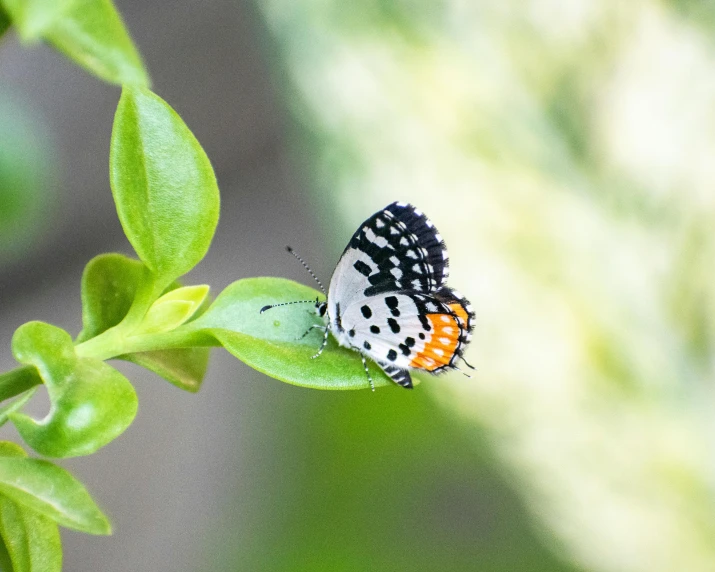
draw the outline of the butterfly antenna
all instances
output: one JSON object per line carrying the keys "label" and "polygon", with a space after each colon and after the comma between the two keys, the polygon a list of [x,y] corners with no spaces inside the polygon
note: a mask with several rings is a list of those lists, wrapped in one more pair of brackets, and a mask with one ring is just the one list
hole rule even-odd
{"label": "butterfly antenna", "polygon": [[277,304],[269,305],[262,307],[259,313],[262,313],[270,309],[277,307],[294,304],[305,303],[311,303],[315,304],[317,300],[301,300],[299,301],[294,301],[281,303]]}
{"label": "butterfly antenna", "polygon": [[310,268],[300,256],[296,253],[294,251],[291,246],[286,246],[286,250],[294,256],[303,266],[318,284],[323,293],[323,294],[327,296],[327,293],[322,283]]}

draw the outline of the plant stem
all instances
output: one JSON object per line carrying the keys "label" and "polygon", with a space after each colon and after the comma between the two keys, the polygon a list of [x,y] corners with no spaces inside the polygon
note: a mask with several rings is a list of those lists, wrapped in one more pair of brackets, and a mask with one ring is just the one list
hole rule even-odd
{"label": "plant stem", "polygon": [[126,354],[162,350],[187,348],[201,346],[216,346],[221,345],[211,336],[202,332],[179,328],[170,332],[162,333],[131,336],[122,337],[118,331],[111,329],[98,336],[80,344],[74,348],[79,357],[91,357],[96,359],[105,360]]}
{"label": "plant stem", "polygon": [[20,394],[37,385],[42,384],[42,379],[34,366],[21,366],[0,375],[0,402]]}

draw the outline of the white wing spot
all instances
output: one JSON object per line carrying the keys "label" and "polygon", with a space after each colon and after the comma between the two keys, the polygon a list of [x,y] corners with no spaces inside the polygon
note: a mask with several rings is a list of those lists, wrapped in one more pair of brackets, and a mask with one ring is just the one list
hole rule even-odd
{"label": "white wing spot", "polygon": [[436,355],[440,356],[444,356],[444,350],[443,350],[439,348],[435,348],[432,350]]}
{"label": "white wing spot", "polygon": [[448,315],[442,315],[441,317],[441,321],[445,323],[447,323],[451,322],[451,317]]}
{"label": "white wing spot", "polygon": [[423,272],[419,263],[413,265],[413,271],[418,274],[420,274]]}
{"label": "white wing spot", "polygon": [[390,261],[396,266],[399,266],[400,264],[400,260],[394,255],[390,257]]}
{"label": "white wing spot", "polygon": [[442,332],[449,335],[453,333],[454,331],[455,330],[451,327],[443,327],[442,330]]}
{"label": "white wing spot", "polygon": [[399,279],[401,278],[403,274],[401,270],[397,267],[395,267],[390,270],[390,271],[393,276],[397,279]]}
{"label": "white wing spot", "polygon": [[[402,236],[400,240],[400,245],[407,246],[410,244],[406,238],[407,237]],[[394,229],[390,229],[395,231],[394,234],[399,234],[399,231],[398,231],[393,228]]]}
{"label": "white wing spot", "polygon": [[380,218],[377,218],[375,222],[377,228],[383,228],[385,225],[384,221]]}
{"label": "white wing spot", "polygon": [[438,307],[432,302],[428,302],[425,306],[428,311],[431,312],[436,312],[438,311]]}
{"label": "white wing spot", "polygon": [[448,346],[450,345],[450,339],[445,337],[440,337],[439,340],[443,345]]}
{"label": "white wing spot", "polygon": [[414,288],[421,288],[421,281],[418,279],[413,279],[412,283]]}

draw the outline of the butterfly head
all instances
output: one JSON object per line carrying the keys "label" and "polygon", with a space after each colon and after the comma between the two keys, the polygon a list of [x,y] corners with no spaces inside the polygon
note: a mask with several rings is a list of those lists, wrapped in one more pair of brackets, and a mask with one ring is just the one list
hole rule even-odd
{"label": "butterfly head", "polygon": [[320,301],[316,298],[315,304],[316,314],[318,314],[321,318],[324,317],[327,311],[327,301]]}

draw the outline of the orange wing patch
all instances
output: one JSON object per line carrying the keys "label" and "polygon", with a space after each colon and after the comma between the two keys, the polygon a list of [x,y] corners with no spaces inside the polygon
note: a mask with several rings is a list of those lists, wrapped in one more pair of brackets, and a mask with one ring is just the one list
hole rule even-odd
{"label": "orange wing patch", "polygon": [[458,302],[453,303],[448,305],[450,309],[456,316],[459,319],[462,329],[468,329],[470,316],[465,308]]}
{"label": "orange wing patch", "polygon": [[[426,339],[424,347],[421,352],[417,353],[410,363],[409,367],[424,369],[428,371],[433,371],[442,367],[449,365],[459,345],[460,335],[460,326],[458,322],[462,318],[456,311],[457,317],[447,314],[427,314],[431,326],[430,337]],[[465,311],[456,303],[466,318],[468,317]]]}

